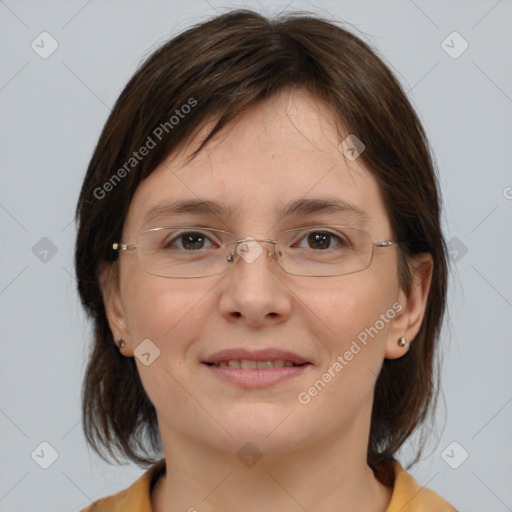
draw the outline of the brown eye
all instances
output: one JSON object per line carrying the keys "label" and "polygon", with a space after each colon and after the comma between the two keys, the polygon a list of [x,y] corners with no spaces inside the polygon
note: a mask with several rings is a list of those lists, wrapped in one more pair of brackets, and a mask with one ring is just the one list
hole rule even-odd
{"label": "brown eye", "polygon": [[347,240],[343,237],[330,232],[324,231],[311,231],[307,236],[307,247],[316,250],[323,250],[337,248],[335,247],[341,248],[345,247],[350,246]]}
{"label": "brown eye", "polygon": [[171,239],[163,242],[163,248],[170,249],[178,249],[188,251],[193,251],[203,249],[206,242],[209,238],[205,234],[201,232],[185,232],[179,234]]}
{"label": "brown eye", "polygon": [[205,242],[205,236],[200,233],[187,233],[180,236],[180,239],[184,248],[187,249],[197,250],[202,248]]}
{"label": "brown eye", "polygon": [[331,242],[331,238],[329,233],[325,233],[311,232],[308,237],[308,242],[310,246],[314,249],[324,249],[329,248],[330,242]]}

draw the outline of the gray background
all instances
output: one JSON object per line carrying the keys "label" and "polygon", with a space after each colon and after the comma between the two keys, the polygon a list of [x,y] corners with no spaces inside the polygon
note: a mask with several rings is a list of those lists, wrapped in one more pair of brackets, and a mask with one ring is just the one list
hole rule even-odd
{"label": "gray background", "polygon": [[[144,56],[166,39],[201,19],[231,7],[250,7],[267,13],[303,9],[343,19],[376,48],[399,76],[424,122],[437,158],[445,204],[443,226],[452,248],[452,276],[449,297],[449,312],[443,334],[443,394],[425,457],[411,471],[420,483],[436,490],[462,511],[512,511],[512,379],[511,364],[512,291],[511,262],[512,176],[510,163],[512,96],[511,46],[512,6],[511,0],[451,1],[402,0],[388,1],[322,1],[318,5],[298,0],[270,7],[270,2],[219,3],[214,0],[188,0],[186,9],[175,1],[8,1],[0,3],[0,94],[1,126],[0,171],[3,177],[0,198],[1,251],[0,282],[1,340],[2,344],[0,414],[1,450],[0,511],[76,511],[98,497],[116,492],[132,483],[143,471],[133,466],[109,466],[87,449],[80,424],[80,390],[90,329],[80,308],[73,275],[74,210],[82,179],[101,129],[117,96]],[[46,60],[39,55],[53,44],[42,32],[47,31],[59,46]],[[59,455],[47,470],[38,465],[51,462],[51,449],[38,446],[45,440]],[[407,462],[410,445],[403,450],[402,461]],[[470,47],[458,56],[466,40]]]}

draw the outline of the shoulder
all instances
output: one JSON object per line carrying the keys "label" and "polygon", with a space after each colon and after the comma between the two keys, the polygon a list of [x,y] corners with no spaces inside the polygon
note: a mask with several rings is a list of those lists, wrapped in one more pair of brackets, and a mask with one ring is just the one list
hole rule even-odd
{"label": "shoulder", "polygon": [[417,481],[404,469],[398,461],[394,461],[393,464],[395,475],[395,479],[392,497],[386,512],[457,512],[454,507],[435,492],[419,485]]}
{"label": "shoulder", "polygon": [[151,512],[151,489],[158,478],[165,470],[165,460],[162,459],[151,467],[138,479],[128,488],[115,494],[95,501],[79,512],[125,512],[129,510],[135,510],[138,512]]}

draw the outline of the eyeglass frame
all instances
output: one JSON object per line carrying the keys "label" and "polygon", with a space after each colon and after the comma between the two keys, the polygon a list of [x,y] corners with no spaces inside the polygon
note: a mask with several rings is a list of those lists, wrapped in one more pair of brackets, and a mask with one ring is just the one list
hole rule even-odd
{"label": "eyeglass frame", "polygon": [[[239,240],[235,240],[223,243],[222,248],[228,244],[235,244],[234,251],[227,253],[227,261],[230,263],[234,262],[235,253],[242,257],[237,252],[239,244],[245,242],[268,242],[274,244],[274,251],[266,255],[276,260],[280,268],[287,274],[302,277],[337,277],[360,272],[368,269],[373,261],[374,248],[384,248],[394,246],[404,242],[390,240],[374,241],[369,233],[362,229],[350,226],[338,225],[314,225],[285,230],[278,235],[288,232],[304,230],[312,228],[319,228],[323,227],[330,228],[342,228],[361,231],[367,234],[372,243],[372,252],[368,265],[362,269],[346,273],[331,275],[323,275],[319,276],[311,275],[296,274],[289,272],[283,268],[276,257],[276,244],[280,243],[279,241],[270,239],[256,239],[252,237]],[[228,231],[212,228],[193,226],[172,226],[170,227],[161,227],[153,228],[140,232],[137,236],[137,241],[142,234],[149,232],[172,229],[180,229],[203,230],[218,232],[233,236],[233,234]],[[227,266],[225,270],[214,274],[210,274],[203,276],[163,276],[158,274],[154,274],[144,269],[137,255],[137,260],[143,271],[150,275],[170,279],[196,279],[220,275],[228,271],[232,266]],[[124,244],[120,242],[113,242],[112,249],[119,253],[126,251],[134,251],[138,248],[136,242]]]}

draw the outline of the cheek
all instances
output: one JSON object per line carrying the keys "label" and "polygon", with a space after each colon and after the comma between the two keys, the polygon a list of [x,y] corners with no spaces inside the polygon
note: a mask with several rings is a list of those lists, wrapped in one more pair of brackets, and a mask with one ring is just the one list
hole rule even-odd
{"label": "cheek", "polygon": [[314,336],[319,340],[324,355],[316,375],[298,397],[300,404],[309,404],[306,411],[323,414],[328,407],[333,425],[337,425],[340,419],[354,415],[363,407],[370,407],[374,391],[375,383],[384,359],[386,336],[395,312],[392,307],[394,300],[394,289],[391,282],[378,274],[369,272],[344,276],[338,280],[337,286],[315,291],[311,288],[303,297],[308,297],[307,308],[303,308],[307,318],[306,323]]}
{"label": "cheek", "polygon": [[128,330],[135,346],[144,339],[149,338],[166,350],[170,349],[174,351],[180,348],[180,338],[186,339],[187,331],[199,325],[200,319],[205,316],[201,313],[203,308],[201,299],[204,294],[204,286],[199,290],[200,284],[189,282],[184,283],[177,280],[165,279],[136,271],[127,275],[124,288],[121,292],[123,294]]}
{"label": "cheek", "polygon": [[[396,289],[390,278],[383,278],[382,273],[367,272],[342,276],[325,284],[323,287],[316,285],[309,288],[295,289],[296,296],[300,298],[302,303],[301,307],[308,315],[312,323],[316,323],[318,338],[323,338],[342,348],[361,332],[375,324],[384,313],[392,306],[396,293]],[[385,328],[380,330],[387,330],[388,323]]]}
{"label": "cheek", "polygon": [[200,290],[195,283],[184,283],[139,273],[135,268],[133,273],[126,272],[125,286],[122,290],[128,328],[134,349],[144,340],[150,339],[157,348],[150,346],[149,350],[159,355],[147,366],[135,356],[135,360],[142,384],[149,398],[160,413],[172,410],[174,414],[181,414],[185,417],[200,416],[200,411],[190,411],[188,388],[183,386],[192,368],[188,366],[187,357],[190,341],[197,338],[201,326],[207,316],[205,313],[206,301],[200,299],[205,295],[204,284]]}
{"label": "cheek", "polygon": [[324,356],[321,360],[320,372],[322,380],[329,383],[325,398],[332,394],[333,400],[339,400],[346,405],[360,402],[362,398],[371,395],[385,355],[387,332],[396,313],[392,307],[397,290],[392,271],[375,268],[366,272],[343,276],[321,287],[317,286],[297,293],[307,305],[303,312],[308,318],[307,323],[312,335],[316,337],[320,343]]}

